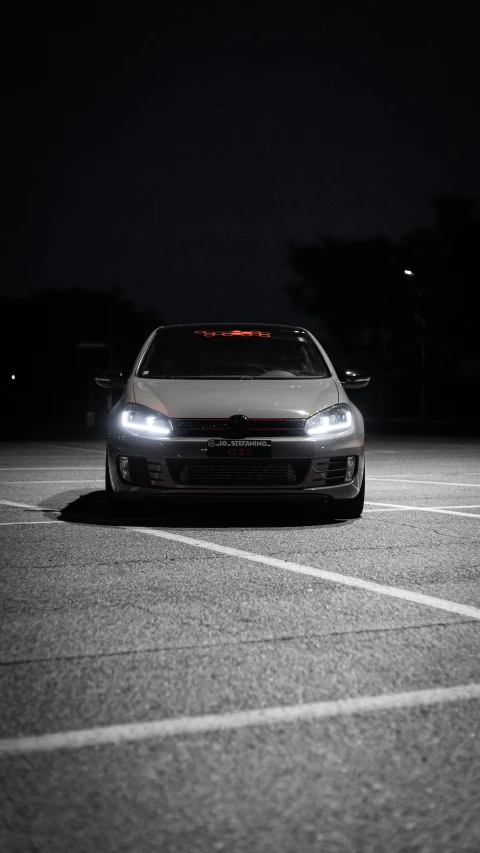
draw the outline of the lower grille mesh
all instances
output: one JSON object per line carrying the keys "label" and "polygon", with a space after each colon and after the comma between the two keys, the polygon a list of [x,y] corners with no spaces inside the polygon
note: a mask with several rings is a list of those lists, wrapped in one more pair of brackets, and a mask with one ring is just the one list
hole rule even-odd
{"label": "lower grille mesh", "polygon": [[[294,459],[273,458],[252,460],[223,458],[217,459],[163,459],[129,456],[131,485],[153,487],[161,487],[169,477],[178,485],[207,486],[228,486],[243,485],[248,486],[293,485],[301,483],[307,478],[313,460],[300,458]],[[333,486],[345,483],[347,456],[316,459],[313,463],[312,486]]]}
{"label": "lower grille mesh", "polygon": [[168,466],[173,480],[182,485],[219,485],[223,486],[248,485],[264,486],[273,485],[293,485],[304,480],[307,474],[310,464],[310,460],[287,460],[283,459],[255,460],[247,460],[223,459],[218,461],[211,459],[205,460],[168,461]]}

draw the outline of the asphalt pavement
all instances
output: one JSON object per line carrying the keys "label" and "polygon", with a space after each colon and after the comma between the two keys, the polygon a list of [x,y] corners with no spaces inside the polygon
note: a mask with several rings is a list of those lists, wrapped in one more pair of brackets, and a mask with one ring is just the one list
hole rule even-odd
{"label": "asphalt pavement", "polygon": [[104,446],[94,442],[6,443],[0,446],[0,780],[1,853],[125,853],[212,853],[318,853],[453,853],[480,850],[480,556],[480,443],[470,439],[376,437],[367,441],[366,512],[355,522],[311,518],[303,507],[198,503],[147,517],[106,518],[103,492]]}

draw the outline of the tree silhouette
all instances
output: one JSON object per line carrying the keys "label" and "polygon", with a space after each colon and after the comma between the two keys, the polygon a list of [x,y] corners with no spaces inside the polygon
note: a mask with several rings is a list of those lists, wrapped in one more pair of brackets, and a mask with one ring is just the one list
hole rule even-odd
{"label": "tree silhouette", "polygon": [[[413,411],[422,392],[417,386],[428,382],[431,414],[441,417],[441,382],[462,385],[462,371],[467,363],[471,381],[480,370],[476,313],[473,309],[480,279],[480,220],[475,214],[475,203],[472,198],[437,194],[432,197],[434,220],[432,228],[408,232],[402,240],[394,242],[382,237],[358,241],[323,238],[319,245],[290,245],[288,263],[297,277],[287,286],[292,304],[318,316],[327,330],[329,344],[339,364],[353,361],[375,373],[376,383],[383,397],[396,404],[404,392],[403,409]],[[392,395],[392,382],[398,386]]]}
{"label": "tree silhouette", "polygon": [[48,288],[34,292],[25,299],[3,298],[0,302],[3,330],[0,340],[1,386],[5,407],[3,426],[10,424],[10,432],[39,434],[83,428],[87,409],[105,410],[106,396],[93,383],[95,371],[112,368],[127,372],[148,333],[162,322],[154,311],[142,312],[129,300],[124,298],[119,287],[114,284],[109,291],[96,291],[80,288],[60,290]]}

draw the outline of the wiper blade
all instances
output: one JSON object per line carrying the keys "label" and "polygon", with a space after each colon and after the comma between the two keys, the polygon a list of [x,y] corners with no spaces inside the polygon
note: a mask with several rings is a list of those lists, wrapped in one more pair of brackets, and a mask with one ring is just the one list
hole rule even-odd
{"label": "wiper blade", "polygon": [[234,374],[216,375],[218,374],[212,375],[207,374],[205,375],[192,375],[172,376],[150,377],[153,378],[184,379],[214,380],[239,379],[252,379],[259,378],[262,374],[254,375]]}
{"label": "wiper blade", "polygon": [[185,375],[177,376],[179,375],[155,374],[150,374],[146,376],[141,376],[141,378],[150,379],[169,379],[167,380],[176,379],[174,380],[181,379],[188,379],[209,378],[204,376],[192,375]]}
{"label": "wiper blade", "polygon": [[179,375],[161,374],[141,375],[140,378],[150,379],[183,380],[225,380],[229,379],[240,380],[276,380],[295,379],[313,379],[326,378],[318,375],[305,375],[292,372],[289,376],[270,376],[267,370],[263,372],[255,374],[236,374],[214,375]]}

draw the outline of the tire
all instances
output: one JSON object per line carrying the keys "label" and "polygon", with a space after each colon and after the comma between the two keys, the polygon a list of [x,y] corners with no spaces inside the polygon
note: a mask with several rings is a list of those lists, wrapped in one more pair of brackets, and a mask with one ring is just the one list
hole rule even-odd
{"label": "tire", "polygon": [[106,458],[105,469],[105,500],[107,515],[114,514],[114,507],[116,507],[116,502],[115,498],[109,470],[108,461],[108,454]]}
{"label": "tire", "polygon": [[99,518],[105,518],[114,513],[110,511],[116,503],[108,467],[108,458],[107,456],[105,468],[105,488],[104,492],[98,492],[93,496],[92,511],[94,517]]}
{"label": "tire", "polygon": [[108,461],[108,457],[107,455],[105,466],[105,492],[107,504],[111,504],[115,501],[113,488],[110,475]]}
{"label": "tire", "polygon": [[359,493],[355,498],[348,500],[341,500],[335,501],[332,511],[332,515],[337,518],[342,519],[356,519],[361,517],[364,508],[365,490],[365,472],[364,470],[363,481]]}

